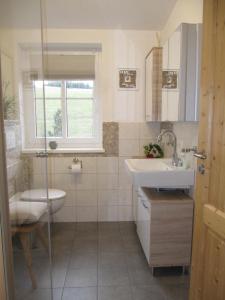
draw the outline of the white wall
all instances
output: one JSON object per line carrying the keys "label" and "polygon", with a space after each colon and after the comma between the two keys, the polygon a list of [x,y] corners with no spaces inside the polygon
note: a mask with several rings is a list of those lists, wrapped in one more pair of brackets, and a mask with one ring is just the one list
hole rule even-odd
{"label": "white wall", "polygon": [[202,23],[203,7],[203,0],[178,0],[174,7],[174,8],[171,13],[166,24],[161,32],[161,45],[165,44],[164,43],[180,24],[181,23]]}
{"label": "white wall", "polygon": [[[46,38],[49,43],[102,43],[101,76],[101,89],[100,94],[103,105],[103,121],[138,122],[144,121],[144,75],[145,57],[152,47],[157,45],[156,32],[150,31],[111,30],[84,30],[62,29],[49,29],[47,32]],[[139,71],[139,87],[137,91],[118,91],[118,68],[137,68]],[[18,30],[16,36],[17,42],[21,43],[40,42],[40,30]]]}

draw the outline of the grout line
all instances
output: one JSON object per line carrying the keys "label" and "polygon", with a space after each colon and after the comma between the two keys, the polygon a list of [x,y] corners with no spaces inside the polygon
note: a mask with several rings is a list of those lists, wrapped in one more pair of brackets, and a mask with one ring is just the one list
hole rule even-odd
{"label": "grout line", "polygon": [[74,234],[71,247],[68,261],[66,269],[66,272],[64,282],[62,289],[61,300],[63,299],[64,289],[66,288],[65,285],[67,276],[69,271],[69,267],[71,262],[72,256],[72,252],[74,244],[76,237],[77,226],[77,222],[75,222]]}

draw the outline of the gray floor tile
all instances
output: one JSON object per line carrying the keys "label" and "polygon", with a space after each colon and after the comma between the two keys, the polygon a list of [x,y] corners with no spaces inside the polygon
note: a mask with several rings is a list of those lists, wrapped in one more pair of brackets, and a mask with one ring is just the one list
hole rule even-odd
{"label": "gray floor tile", "polygon": [[73,244],[73,249],[71,250],[80,250],[78,249],[83,250],[84,248],[87,252],[87,250],[90,251],[97,251],[98,246],[98,242],[97,239],[75,239],[74,243]]}
{"label": "gray floor tile", "polygon": [[133,299],[138,300],[167,300],[166,297],[166,296],[161,289],[157,286],[134,286],[133,288],[132,286],[132,291]]}
{"label": "gray floor tile", "polygon": [[97,300],[97,288],[95,287],[88,287],[86,288],[64,288],[63,293],[62,300]]}
{"label": "gray floor tile", "polygon": [[115,266],[122,267],[127,267],[126,260],[125,256],[123,252],[100,252],[98,258],[98,262],[99,268],[104,268],[117,267]]}
{"label": "gray floor tile", "polygon": [[188,288],[189,286],[190,277],[187,275],[182,275],[178,276],[158,276],[156,277],[159,282],[164,285],[168,285],[175,286],[182,285]]}
{"label": "gray floor tile", "polygon": [[99,269],[98,274],[98,285],[101,286],[114,286],[118,285],[120,286],[129,285],[129,277],[126,268],[115,266],[117,267],[101,268]]}
{"label": "gray floor tile", "polygon": [[58,232],[54,234],[52,234],[52,238],[51,236],[52,242],[56,242],[58,241],[62,243],[68,242],[69,244],[74,240],[75,236],[75,232],[71,231],[65,231],[64,233],[60,232]]}
{"label": "gray floor tile", "polygon": [[[37,270],[37,269],[34,270],[37,282],[37,286],[40,288],[50,288],[51,286],[51,278],[50,271],[42,266],[42,267]],[[54,288],[62,288],[64,285],[67,271],[68,270],[64,268],[62,269],[56,268],[55,270],[53,267],[52,276],[52,284]]]}
{"label": "gray floor tile", "polygon": [[101,252],[123,252],[124,248],[123,245],[122,240],[113,238],[103,238],[99,240],[99,245],[98,245],[100,253]]}
{"label": "gray floor tile", "polygon": [[188,300],[189,293],[189,289],[184,285],[181,285],[177,286],[170,286],[165,288],[165,293],[167,296],[167,300]]}
{"label": "gray floor tile", "polygon": [[123,246],[125,250],[125,251],[138,252],[142,252],[142,248],[140,243],[137,237],[125,237],[127,238],[123,238],[122,243],[123,241]]}
{"label": "gray floor tile", "polygon": [[70,269],[67,274],[65,283],[65,287],[86,287],[97,286],[97,270],[95,269]]}
{"label": "gray floor tile", "polygon": [[62,234],[66,231],[71,231],[75,232],[76,228],[76,223],[74,222],[58,222],[56,223],[51,223],[51,231],[53,235],[57,232],[61,232]]}
{"label": "gray floor tile", "polygon": [[[26,294],[26,296],[22,299],[27,300],[51,300],[51,289],[42,289],[39,288],[31,291]],[[52,294],[53,292],[53,300],[61,300],[62,294],[62,289],[53,289]]]}
{"label": "gray floor tile", "polygon": [[[189,276],[172,276],[168,272],[164,274],[164,270],[159,272],[158,276],[153,277],[140,245],[136,232],[136,228],[133,222],[104,222],[99,224],[91,222],[92,223],[60,223],[54,224],[52,231],[53,237],[52,241],[53,263],[53,283],[55,296],[54,300],[60,300],[62,289],[64,289],[63,300],[69,299],[86,300],[109,300],[113,299],[120,300],[184,300],[188,299]],[[31,290],[31,284],[25,263],[22,251],[17,247],[14,254],[15,270],[16,300],[50,300],[50,272],[48,254],[40,247],[32,249],[33,261],[33,269],[37,280],[38,288],[35,292]],[[97,284],[99,287],[97,292]]]}
{"label": "gray floor tile", "polygon": [[146,270],[149,271],[149,266],[147,261],[143,253],[130,252],[129,255],[125,255],[125,258],[128,269],[132,270],[133,269],[137,270],[138,269]]}
{"label": "gray floor tile", "polygon": [[121,236],[118,223],[116,222],[102,222],[104,223],[99,223],[98,230],[99,239],[100,238],[120,238]]}
{"label": "gray floor tile", "polygon": [[98,223],[96,222],[79,222],[78,224],[77,222],[76,231],[77,233],[81,232],[88,233],[94,232],[98,232]]}
{"label": "gray floor tile", "polygon": [[129,286],[114,286],[110,287],[99,287],[98,290],[98,300],[133,300],[132,296],[131,287]]}
{"label": "gray floor tile", "polygon": [[81,239],[98,240],[99,235],[97,230],[93,230],[95,231],[91,230],[90,231],[88,230],[86,231],[77,231],[75,234],[75,240],[77,239]]}
{"label": "gray floor tile", "polygon": [[153,277],[151,273],[150,269],[145,269],[141,268],[139,269],[128,269],[129,276],[130,282],[133,285],[140,286],[144,286],[153,285],[157,283],[158,282],[157,278]]}
{"label": "gray floor tile", "polygon": [[72,253],[71,258],[70,257],[69,269],[96,269],[97,271],[97,259],[98,261],[97,253],[95,252],[86,253],[78,252],[74,252],[76,253]]}

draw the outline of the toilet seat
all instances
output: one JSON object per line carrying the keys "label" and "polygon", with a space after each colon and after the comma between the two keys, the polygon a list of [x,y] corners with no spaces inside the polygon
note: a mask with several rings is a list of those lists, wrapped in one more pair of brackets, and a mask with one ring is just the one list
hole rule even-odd
{"label": "toilet seat", "polygon": [[[42,202],[47,201],[47,189],[32,189],[26,191],[21,194],[21,200],[26,201]],[[64,191],[56,189],[48,189],[48,199],[51,200],[55,200],[63,198],[67,195],[66,194]]]}

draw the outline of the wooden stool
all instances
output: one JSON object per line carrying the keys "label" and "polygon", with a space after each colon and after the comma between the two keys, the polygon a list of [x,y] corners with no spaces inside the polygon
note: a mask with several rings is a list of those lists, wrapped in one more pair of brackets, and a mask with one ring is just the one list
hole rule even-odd
{"label": "wooden stool", "polygon": [[43,229],[43,223],[38,222],[40,223],[35,223],[26,225],[16,226],[12,226],[11,229],[12,236],[16,234],[18,234],[21,242],[27,267],[28,269],[29,275],[31,279],[33,289],[36,289],[37,287],[36,279],[32,269],[32,257],[30,249],[29,236],[30,233],[36,232],[36,233],[42,244],[48,253],[48,243],[45,236]]}

